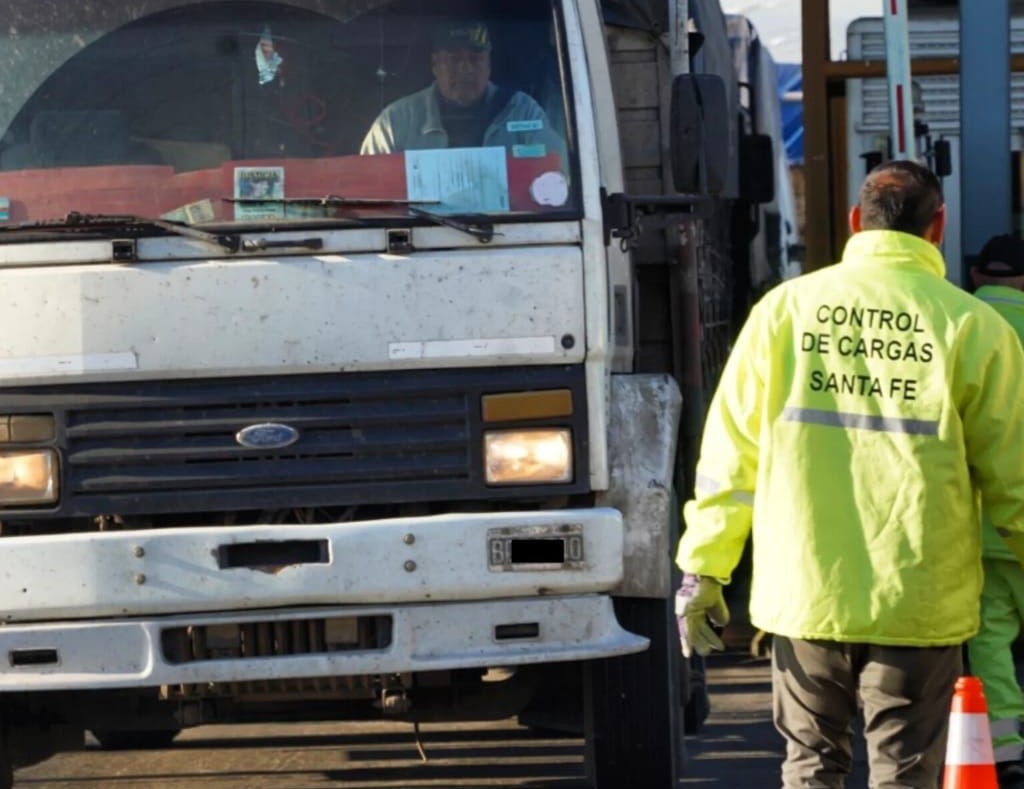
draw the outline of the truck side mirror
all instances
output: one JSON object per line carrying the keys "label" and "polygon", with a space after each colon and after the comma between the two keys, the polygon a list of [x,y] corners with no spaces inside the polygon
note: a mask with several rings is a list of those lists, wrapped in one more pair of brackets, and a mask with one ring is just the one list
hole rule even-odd
{"label": "truck side mirror", "polygon": [[869,173],[877,166],[883,163],[884,159],[883,153],[877,149],[860,154],[860,158],[864,159],[865,174]]}
{"label": "truck side mirror", "polygon": [[935,142],[933,147],[934,167],[934,172],[937,177],[946,177],[952,174],[952,169],[951,146],[949,140],[941,139]]}
{"label": "truck side mirror", "polygon": [[683,74],[675,77],[672,86],[670,118],[670,153],[674,188],[681,193],[718,195],[726,188],[729,153],[729,141],[728,126],[730,118],[727,102],[725,84],[720,76],[708,74]]}
{"label": "truck side mirror", "polygon": [[742,137],[740,141],[740,197],[745,201],[756,204],[770,203],[775,198],[775,167],[773,142],[771,136],[764,134],[750,134]]}

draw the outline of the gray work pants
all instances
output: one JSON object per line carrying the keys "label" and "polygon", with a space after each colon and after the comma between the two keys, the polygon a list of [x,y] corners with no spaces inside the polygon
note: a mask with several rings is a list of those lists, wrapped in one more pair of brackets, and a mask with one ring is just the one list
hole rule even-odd
{"label": "gray work pants", "polygon": [[773,713],[776,727],[787,741],[787,754],[782,771],[783,789],[842,789],[852,764],[852,727],[859,701],[863,709],[865,735],[872,789],[931,789],[938,786],[944,762],[947,727],[954,686],[963,669],[961,646],[928,648],[898,647],[803,640],[774,636],[772,658]]}

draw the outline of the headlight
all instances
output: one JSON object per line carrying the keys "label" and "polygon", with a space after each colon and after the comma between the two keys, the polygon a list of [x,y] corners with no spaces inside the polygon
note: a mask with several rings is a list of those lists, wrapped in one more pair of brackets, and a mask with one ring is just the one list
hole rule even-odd
{"label": "headlight", "polygon": [[484,433],[485,477],[488,485],[561,483],[571,482],[573,476],[573,465],[571,431],[567,429],[531,429],[527,430],[492,431]]}
{"label": "headlight", "polygon": [[58,467],[55,450],[45,449],[0,452],[0,506],[44,504],[55,502],[58,496],[57,467]]}

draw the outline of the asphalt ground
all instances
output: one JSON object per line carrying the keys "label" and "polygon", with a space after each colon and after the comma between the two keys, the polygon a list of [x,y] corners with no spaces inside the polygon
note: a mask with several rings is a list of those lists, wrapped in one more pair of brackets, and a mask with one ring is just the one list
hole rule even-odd
{"label": "asphalt ground", "polygon": [[[426,761],[421,757],[411,725],[390,722],[251,725],[200,727],[183,732],[170,748],[150,751],[103,751],[93,745],[80,752],[62,754],[16,773],[16,789],[284,789],[320,789],[327,786],[348,789],[483,789],[493,787],[516,787],[520,789],[589,789],[583,776],[583,745],[578,738],[547,738],[510,720],[484,724],[424,725],[419,735]],[[784,744],[772,725],[769,661],[737,649],[709,657],[707,669],[712,711],[700,733],[687,738],[687,771],[679,786],[707,789],[765,789],[779,786]],[[867,787],[866,766],[861,745],[847,786],[851,789]]]}

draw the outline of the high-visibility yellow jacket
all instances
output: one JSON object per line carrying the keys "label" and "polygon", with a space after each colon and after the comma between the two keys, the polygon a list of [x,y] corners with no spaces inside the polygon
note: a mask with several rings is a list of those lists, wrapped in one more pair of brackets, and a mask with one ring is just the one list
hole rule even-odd
{"label": "high-visibility yellow jacket", "polygon": [[[991,306],[1011,323],[1019,338],[1024,339],[1024,293],[1014,288],[996,285],[983,285],[976,290],[975,296]],[[1006,541],[999,535],[987,513],[983,513],[983,556],[987,558],[1009,560],[1017,559]]]}
{"label": "high-visibility yellow jacket", "polygon": [[976,633],[982,576],[979,498],[1018,556],[1024,557],[1024,353],[1011,326],[991,308],[944,279],[945,264],[937,248],[919,237],[892,231],[864,231],[850,238],[841,263],[778,285],[754,307],[729,357],[705,423],[694,498],[686,503],[677,563],[685,571],[729,580],[748,535],[753,532],[752,622],[761,629],[790,637],[894,645],[958,644]]}

